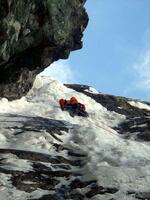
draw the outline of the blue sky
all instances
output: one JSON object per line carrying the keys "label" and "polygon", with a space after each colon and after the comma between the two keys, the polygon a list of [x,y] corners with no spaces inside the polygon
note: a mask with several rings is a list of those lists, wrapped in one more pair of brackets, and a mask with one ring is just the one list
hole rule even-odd
{"label": "blue sky", "polygon": [[135,98],[137,99],[150,100],[150,0],[87,0],[86,7],[90,19],[88,26],[84,33],[83,42],[84,45],[82,49],[71,53],[69,59],[65,61],[58,61],[46,72],[65,82],[77,83],[90,85],[94,87],[99,91],[104,93]]}

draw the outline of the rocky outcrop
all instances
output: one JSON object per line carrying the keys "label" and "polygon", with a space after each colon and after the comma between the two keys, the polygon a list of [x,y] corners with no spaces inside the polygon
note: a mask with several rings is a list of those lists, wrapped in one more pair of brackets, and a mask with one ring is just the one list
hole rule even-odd
{"label": "rocky outcrop", "polygon": [[[115,96],[106,94],[98,93],[94,93],[90,92],[90,87],[86,85],[72,84],[66,84],[66,86],[79,92],[83,93],[88,96],[89,96],[95,100],[96,102],[101,104],[105,107],[110,111],[114,111],[118,113],[126,116],[126,120],[122,123],[116,128],[118,133],[120,133],[124,138],[128,139],[132,139],[134,138],[135,140],[149,142],[150,140],[150,110],[144,109],[139,108],[131,105],[132,104],[128,103],[134,99],[131,99],[119,96]],[[150,106],[150,102],[143,102],[139,100],[133,100],[135,101],[143,103],[146,105]]]}
{"label": "rocky outcrop", "polygon": [[5,97],[11,100],[18,98],[26,94],[31,87],[36,76],[36,75],[42,71],[53,62],[59,59],[67,59],[71,51],[79,49],[82,47],[82,43],[81,39],[83,35],[84,30],[87,25],[88,19],[84,6],[85,0],[21,0],[17,1],[13,0],[1,0],[0,3],[0,96]]}

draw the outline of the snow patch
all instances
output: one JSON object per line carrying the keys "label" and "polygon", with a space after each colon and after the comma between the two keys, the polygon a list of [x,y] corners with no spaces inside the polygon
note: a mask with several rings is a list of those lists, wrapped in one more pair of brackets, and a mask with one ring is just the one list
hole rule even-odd
{"label": "snow patch", "polygon": [[8,170],[12,170],[25,172],[32,171],[32,167],[30,162],[26,160],[22,159],[19,159],[16,155],[9,153],[11,154],[0,154],[1,164],[1,168],[7,169]]}
{"label": "snow patch", "polygon": [[142,109],[150,110],[150,106],[144,103],[136,101],[128,101],[128,103],[132,106]]}
{"label": "snow patch", "polygon": [[99,94],[99,93],[95,88],[91,87],[89,87],[89,88],[84,90],[84,91],[95,94]]}

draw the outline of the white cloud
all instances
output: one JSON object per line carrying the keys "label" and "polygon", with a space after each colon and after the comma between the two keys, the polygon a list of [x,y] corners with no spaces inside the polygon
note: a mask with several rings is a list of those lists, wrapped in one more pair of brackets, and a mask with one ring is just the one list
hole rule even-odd
{"label": "white cloud", "polygon": [[132,88],[131,86],[131,90],[135,90],[146,91],[144,92],[148,91],[149,93],[150,89],[150,28],[148,28],[144,33],[142,38],[144,43],[144,45],[143,49],[141,49],[140,55],[138,57],[135,63],[132,67],[133,72],[135,76],[132,78],[134,78]]}
{"label": "white cloud", "polygon": [[150,28],[147,28],[143,35],[143,41],[146,48],[150,48]]}
{"label": "white cloud", "polygon": [[75,73],[71,66],[69,65],[68,61],[64,61],[60,60],[60,61],[55,62],[52,64],[41,73],[41,75],[44,75],[53,77],[55,79],[60,81],[64,83],[74,83],[76,79],[75,78]]}
{"label": "white cloud", "polygon": [[129,84],[124,91],[124,95],[127,96],[144,99],[149,101],[150,99],[150,28],[148,28],[144,33],[142,39],[143,43],[143,47],[140,52],[138,56],[137,54],[137,58],[134,63],[130,68],[128,67],[131,77],[132,75],[132,80]]}
{"label": "white cloud", "polygon": [[136,84],[136,88],[138,88],[144,90],[150,90],[150,49],[145,50],[142,54],[141,54],[139,59],[135,65],[134,64],[133,68],[135,72]]}

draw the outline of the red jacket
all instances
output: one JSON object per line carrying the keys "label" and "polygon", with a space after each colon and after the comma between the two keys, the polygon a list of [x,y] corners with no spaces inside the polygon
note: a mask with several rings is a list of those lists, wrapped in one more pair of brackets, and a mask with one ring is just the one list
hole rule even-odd
{"label": "red jacket", "polygon": [[77,101],[76,97],[71,97],[69,101],[71,105],[72,104],[77,104],[78,103],[78,99]]}
{"label": "red jacket", "polygon": [[67,100],[63,99],[60,99],[59,102],[61,108],[63,111],[66,104],[67,104]]}
{"label": "red jacket", "polygon": [[[71,97],[71,99],[69,100],[64,99],[60,99],[59,102],[61,109],[64,110],[66,104],[69,104],[74,105],[79,103],[77,99],[75,97]],[[81,108],[81,109],[85,110],[86,109],[84,104],[80,104]]]}

